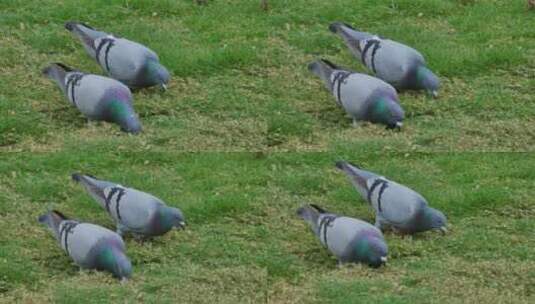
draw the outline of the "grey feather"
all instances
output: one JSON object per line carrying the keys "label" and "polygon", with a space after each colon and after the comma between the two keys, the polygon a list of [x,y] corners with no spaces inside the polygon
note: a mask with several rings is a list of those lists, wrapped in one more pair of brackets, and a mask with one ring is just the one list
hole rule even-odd
{"label": "grey feather", "polygon": [[65,28],[79,38],[88,54],[98,62],[102,68],[109,76],[122,82],[130,87],[137,88],[148,87],[160,84],[163,88],[168,83],[170,76],[167,70],[160,62],[156,53],[140,43],[135,42],[93,29],[84,24],[70,21],[66,24]]}
{"label": "grey feather", "polygon": [[447,221],[444,215],[436,209],[430,208],[425,198],[410,188],[387,179],[374,173],[364,170],[344,161],[337,162],[337,167],[346,173],[348,177],[362,197],[369,203],[375,212],[376,216],[376,227],[381,228],[389,226],[402,233],[411,234],[432,229],[445,229]]}
{"label": "grey feather", "polygon": [[120,234],[127,233],[133,233],[134,235],[147,238],[164,234],[173,228],[185,228],[185,220],[182,213],[179,209],[167,206],[162,200],[150,194],[132,188],[124,187],[118,184],[112,182],[100,180],[92,176],[75,173],[73,179],[83,185],[87,192],[98,202],[100,206],[106,210],[117,226],[117,230]]}
{"label": "grey feather", "polygon": [[128,278],[131,274],[131,264],[125,253],[126,249],[125,245],[121,237],[114,232],[100,226],[88,223],[83,223],[69,219],[57,211],[51,211],[39,217],[39,221],[49,227],[53,232],[62,249],[71,257],[76,264],[83,268],[92,269],[105,270],[120,278]]}
{"label": "grey feather", "polygon": [[309,70],[323,80],[324,84],[334,96],[337,103],[341,107],[356,121],[367,121],[384,124],[390,128],[400,127],[404,117],[404,112],[400,105],[396,90],[392,86],[377,78],[364,74],[352,72],[341,68],[330,62],[325,60],[319,60],[309,64]]}
{"label": "grey feather", "polygon": [[308,223],[315,234],[323,245],[342,263],[354,262],[357,263],[364,263],[374,267],[378,267],[386,261],[388,250],[387,246],[381,231],[372,225],[361,220],[349,217],[337,215],[318,208],[313,205],[306,205],[298,209],[297,214]]}
{"label": "grey feather", "polygon": [[128,87],[116,80],[110,78],[92,74],[87,74],[70,68],[62,64],[56,63],[50,65],[43,70],[44,74],[56,82],[64,94],[73,106],[77,108],[83,115],[92,120],[98,120],[112,122],[119,124],[124,132],[136,133],[140,132],[142,127],[132,105],[132,95]]}
{"label": "grey feather", "polygon": [[425,60],[422,54],[416,50],[404,44],[388,39],[384,39],[376,35],[359,31],[346,24],[336,22],[330,25],[330,29],[341,37],[355,57],[360,61],[379,78],[387,82],[398,89],[422,89],[435,96],[439,88],[440,84],[438,77],[427,68]]}

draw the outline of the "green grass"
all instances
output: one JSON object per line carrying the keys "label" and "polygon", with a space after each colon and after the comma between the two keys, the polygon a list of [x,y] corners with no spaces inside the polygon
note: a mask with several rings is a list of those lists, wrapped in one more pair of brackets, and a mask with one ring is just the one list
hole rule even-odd
{"label": "green grass", "polygon": [[[113,302],[182,303],[529,303],[535,302],[535,153],[535,109],[532,96],[535,83],[535,14],[526,11],[524,1],[488,0],[331,0],[270,1],[270,12],[260,11],[259,1],[213,0],[203,7],[192,1],[12,1],[0,1],[0,231],[0,302],[47,303]],[[356,130],[319,81],[307,72],[306,64],[319,56],[364,72],[340,40],[327,30],[329,22],[341,20],[419,48],[443,82],[440,99],[434,101],[419,93],[407,92],[399,94],[407,115],[403,132],[392,132],[370,123]],[[371,221],[374,216],[333,163],[340,159],[350,160],[419,191],[436,207],[447,213],[452,232],[444,237],[432,232],[406,238],[386,233],[391,255],[387,267],[372,269],[358,265],[340,268],[294,213],[302,202],[315,202],[333,211]],[[133,279],[123,286],[106,273],[79,271],[35,218],[50,206],[77,218],[113,228],[110,218],[69,178],[73,171],[82,171],[153,193],[185,212],[190,229],[173,233],[143,244],[125,238],[134,267]],[[54,84],[39,73],[48,62],[60,61],[82,70],[101,74],[101,70],[62,26],[66,20],[79,20],[151,46],[174,76],[166,93],[154,88],[135,92],[135,105],[145,129],[139,136],[124,135],[115,124],[89,123],[66,102]]]}

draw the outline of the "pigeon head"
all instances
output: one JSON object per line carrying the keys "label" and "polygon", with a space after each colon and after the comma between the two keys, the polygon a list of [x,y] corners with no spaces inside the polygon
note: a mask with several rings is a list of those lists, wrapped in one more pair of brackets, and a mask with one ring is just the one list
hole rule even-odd
{"label": "pigeon head", "polygon": [[378,97],[375,101],[371,106],[370,113],[370,117],[372,122],[376,123],[380,123],[385,125],[389,128],[395,128],[400,129],[402,126],[402,122],[404,118],[404,112],[399,103],[393,99],[389,97]]}
{"label": "pigeon head", "polygon": [[438,91],[440,87],[440,80],[430,69],[423,65],[420,65],[416,71],[416,85],[417,89],[423,89],[430,95],[434,97],[438,97]]}
{"label": "pigeon head", "polygon": [[355,252],[358,259],[362,262],[367,264],[372,267],[376,268],[387,262],[388,248],[384,240],[377,232],[373,231],[365,231],[362,235],[358,236],[358,239],[355,244]]}
{"label": "pigeon head", "polygon": [[422,231],[430,229],[435,229],[440,230],[444,235],[447,231],[447,220],[445,215],[440,211],[431,207],[427,207],[424,211],[423,216]]}
{"label": "pigeon head", "polygon": [[142,131],[142,127],[137,115],[130,104],[126,102],[119,99],[114,99],[109,102],[108,107],[108,111],[109,115],[108,120],[112,122],[118,123],[123,131],[130,133],[136,134]]}
{"label": "pigeon head", "polygon": [[132,266],[130,261],[123,251],[117,245],[113,244],[109,244],[108,246],[103,246],[96,258],[97,269],[111,272],[113,276],[122,280],[128,279],[131,275],[132,271]]}
{"label": "pigeon head", "polygon": [[173,228],[181,229],[185,229],[186,225],[185,218],[182,212],[177,208],[165,206],[160,206],[158,214],[158,220],[160,228],[164,231],[168,231]]}
{"label": "pigeon head", "polygon": [[167,89],[166,85],[169,81],[170,75],[167,69],[156,59],[149,59],[142,70],[140,75],[142,79],[146,86],[158,85],[162,86],[163,89]]}

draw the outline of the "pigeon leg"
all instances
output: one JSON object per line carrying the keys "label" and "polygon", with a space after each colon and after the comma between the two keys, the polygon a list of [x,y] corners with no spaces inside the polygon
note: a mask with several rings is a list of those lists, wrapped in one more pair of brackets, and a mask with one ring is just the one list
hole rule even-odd
{"label": "pigeon leg", "polygon": [[129,229],[127,227],[120,223],[117,223],[116,230],[117,234],[118,234],[122,237],[123,235],[129,231]]}
{"label": "pigeon leg", "polygon": [[140,243],[142,244],[149,238],[147,238],[143,235],[142,234],[138,234],[134,233],[133,235],[135,240]]}
{"label": "pigeon leg", "polygon": [[394,233],[399,235],[400,237],[404,239],[407,238],[412,238],[412,236],[411,235],[400,230],[395,227],[392,227],[392,229]]}
{"label": "pigeon leg", "polygon": [[377,214],[375,221],[375,227],[382,231],[383,231],[385,227],[384,228],[384,223],[378,215]]}

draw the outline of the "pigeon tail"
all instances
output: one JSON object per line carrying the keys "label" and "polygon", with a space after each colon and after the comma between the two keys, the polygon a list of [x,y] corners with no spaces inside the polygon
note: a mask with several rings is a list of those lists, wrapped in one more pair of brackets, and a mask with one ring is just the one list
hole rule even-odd
{"label": "pigeon tail", "polygon": [[67,74],[67,73],[76,71],[76,70],[65,65],[61,63],[52,63],[46,67],[42,69],[42,74],[51,79],[60,87],[63,92],[65,92],[65,78]]}
{"label": "pigeon tail", "polygon": [[79,173],[73,173],[71,176],[73,180],[77,182],[81,182],[81,180],[83,177],[83,175]]}
{"label": "pigeon tail", "polygon": [[337,161],[335,164],[336,167],[341,170],[345,170],[349,168],[348,166],[350,166],[354,167],[358,169],[360,169],[359,166],[356,165],[346,161]]}
{"label": "pigeon tail", "polygon": [[38,221],[42,224],[46,225],[54,234],[57,239],[59,239],[59,227],[62,221],[67,220],[69,219],[66,216],[60,212],[56,210],[52,210],[38,217]]}
{"label": "pigeon tail", "polygon": [[335,22],[334,22],[329,25],[329,30],[334,33],[338,33],[343,27],[347,27],[348,28],[357,31],[352,26],[348,24],[343,22],[337,22],[339,21]]}
{"label": "pigeon tail", "polygon": [[83,23],[74,21],[69,21],[65,23],[65,28],[75,35],[82,42],[85,49],[92,57],[96,56],[96,52],[95,40],[102,37],[108,36],[110,34],[103,32],[99,31]]}
{"label": "pigeon tail", "polygon": [[83,26],[92,30],[96,30],[94,28],[84,23],[75,21],[69,21],[64,24],[66,25],[64,25],[67,30],[72,31],[78,26]]}
{"label": "pigeon tail", "polygon": [[358,41],[368,39],[374,37],[374,35],[370,33],[364,32],[362,32],[357,29],[346,23],[340,22],[335,22],[329,25],[329,27],[330,31],[336,34],[340,34],[343,38],[349,41],[350,40],[354,40]]}
{"label": "pigeon tail", "polygon": [[64,73],[75,71],[78,71],[62,63],[56,62],[55,63],[51,63],[49,66],[45,67],[42,71],[43,74],[48,75],[49,75],[51,71],[56,70],[61,71]]}
{"label": "pigeon tail", "polygon": [[375,37],[373,34],[365,32],[361,32],[355,29],[349,25],[344,23],[336,22],[330,25],[331,31],[341,37],[346,45],[349,49],[351,53],[359,58],[361,57],[361,53],[362,51],[361,46],[361,42],[367,40],[371,39]]}
{"label": "pigeon tail", "polygon": [[318,212],[321,214],[325,213],[329,213],[327,211],[319,206],[314,204],[310,204],[309,206],[313,208]]}
{"label": "pigeon tail", "polygon": [[116,184],[104,181],[101,181],[94,177],[89,175],[85,175],[80,173],[74,173],[70,176],[73,180],[79,183],[86,189],[92,197],[101,203],[101,205],[105,203],[106,197],[104,191],[106,188],[116,186]]}
{"label": "pigeon tail", "polygon": [[368,193],[368,188],[367,181],[372,178],[376,178],[379,177],[375,174],[364,170],[355,165],[350,163],[346,161],[336,161],[336,167],[346,173],[347,176],[356,189],[361,195],[365,199],[367,199]]}
{"label": "pigeon tail", "polygon": [[328,90],[331,91],[332,89],[332,83],[331,76],[334,71],[340,69],[337,65],[325,59],[320,59],[309,64],[308,67],[309,71],[316,75],[321,79]]}
{"label": "pigeon tail", "polygon": [[313,231],[317,234],[318,232],[318,219],[320,215],[320,213],[317,209],[324,210],[319,207],[311,204],[312,205],[305,205],[299,208],[296,213],[300,217],[306,222],[307,222]]}

